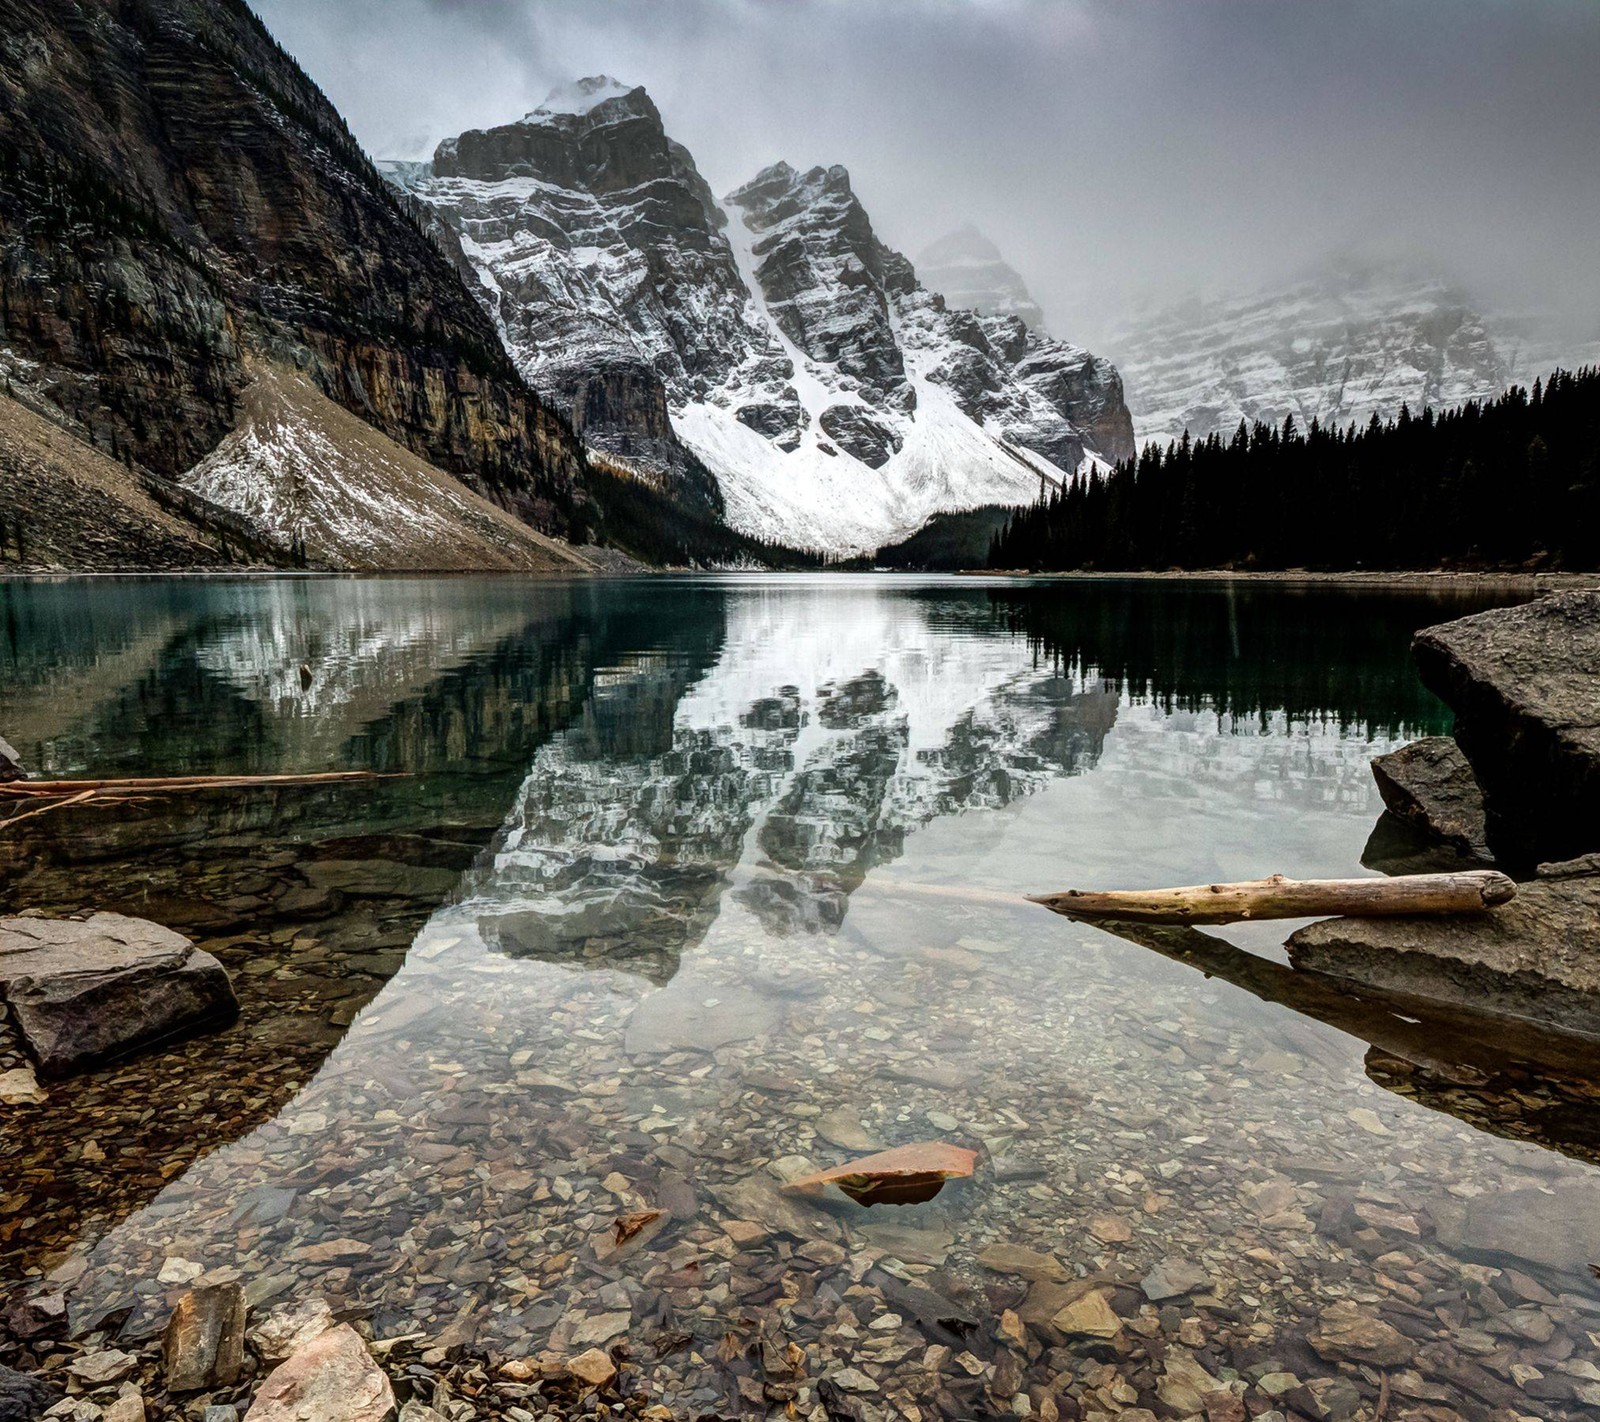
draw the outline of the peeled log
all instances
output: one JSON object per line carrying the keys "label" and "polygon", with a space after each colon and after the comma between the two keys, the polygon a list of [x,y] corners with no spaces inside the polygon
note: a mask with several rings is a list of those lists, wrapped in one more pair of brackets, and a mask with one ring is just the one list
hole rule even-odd
{"label": "peeled log", "polygon": [[1513,899],[1517,890],[1513,880],[1500,872],[1487,870],[1360,879],[1296,881],[1278,874],[1263,880],[1141,891],[1070,891],[1031,899],[1067,917],[1151,923],[1219,924],[1240,921],[1338,916],[1357,917],[1423,916],[1480,912]]}

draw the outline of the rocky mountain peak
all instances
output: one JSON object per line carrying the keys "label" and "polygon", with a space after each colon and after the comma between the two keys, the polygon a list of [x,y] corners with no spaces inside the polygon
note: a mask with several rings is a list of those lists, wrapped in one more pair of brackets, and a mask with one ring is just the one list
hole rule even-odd
{"label": "rocky mountain peak", "polygon": [[785,337],[809,357],[833,367],[849,383],[848,390],[870,404],[908,411],[916,406],[893,329],[888,299],[895,291],[909,291],[916,283],[908,263],[880,242],[843,166],[815,167],[802,174],[786,163],[777,163],[725,199],[738,210],[753,239],[754,273],[769,313]]}
{"label": "rocky mountain peak", "polygon": [[985,316],[1015,316],[1031,329],[1044,329],[1044,314],[1032,297],[1021,275],[1005,261],[998,247],[972,223],[966,224],[929,245],[917,258],[917,270],[928,289],[944,294],[949,305],[974,311]]}
{"label": "rocky mountain peak", "polygon": [[603,75],[554,90],[541,106],[519,120],[486,130],[471,130],[444,140],[435,151],[432,167],[435,176],[467,178],[484,182],[531,178],[595,193],[621,191],[673,171],[673,146],[667,137],[659,110],[643,87],[629,88]]}
{"label": "rocky mountain peak", "polygon": [[736,529],[798,545],[857,552],[913,530],[938,509],[1030,499],[1042,480],[1059,483],[1089,455],[1111,460],[1132,451],[1132,437],[1115,370],[1087,352],[1029,331],[1021,318],[960,309],[920,285],[911,262],[880,240],[845,167],[772,163],[718,204],[686,150],[670,138],[645,91],[595,78],[518,122],[442,144],[432,179],[393,173],[456,229],[520,370],[572,414],[586,441],[669,483],[692,456]]}

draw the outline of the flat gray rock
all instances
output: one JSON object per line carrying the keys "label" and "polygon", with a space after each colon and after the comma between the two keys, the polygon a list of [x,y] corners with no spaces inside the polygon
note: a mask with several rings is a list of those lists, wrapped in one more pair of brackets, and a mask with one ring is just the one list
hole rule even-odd
{"label": "flat gray rock", "polygon": [[1557,1183],[1549,1191],[1533,1187],[1485,1193],[1466,1202],[1442,1201],[1431,1210],[1440,1244],[1454,1252],[1502,1261],[1512,1260],[1583,1277],[1587,1288],[1592,1282],[1588,1266],[1600,1264],[1600,1185],[1586,1180]]}
{"label": "flat gray rock", "polygon": [[0,991],[27,1046],[44,1074],[58,1076],[236,1015],[238,1006],[228,975],[218,960],[175,932],[145,920],[99,912],[86,920],[0,918]]}
{"label": "flat gray rock", "polygon": [[1484,797],[1465,755],[1453,738],[1440,736],[1421,739],[1372,761],[1372,772],[1387,809],[1400,820],[1468,857],[1489,858]]}
{"label": "flat gray rock", "polygon": [[681,976],[666,986],[646,996],[630,1016],[625,1034],[625,1050],[632,1056],[687,1050],[710,1051],[729,1043],[767,1035],[782,1019],[781,1009],[767,997],[740,985],[711,985]]}
{"label": "flat gray rock", "polygon": [[1456,712],[1455,737],[1485,793],[1488,843],[1498,860],[1520,866],[1570,859],[1600,848],[1600,592],[1577,592],[1549,596],[1520,607],[1494,610],[1421,631],[1412,644],[1422,681]]}
{"label": "flat gray rock", "polygon": [[1293,966],[1359,982],[1369,986],[1480,1011],[1514,1016],[1568,1031],[1600,1036],[1600,885],[1600,876],[1524,882],[1511,902],[1483,913],[1426,919],[1418,918],[1329,919],[1299,929],[1286,944]]}

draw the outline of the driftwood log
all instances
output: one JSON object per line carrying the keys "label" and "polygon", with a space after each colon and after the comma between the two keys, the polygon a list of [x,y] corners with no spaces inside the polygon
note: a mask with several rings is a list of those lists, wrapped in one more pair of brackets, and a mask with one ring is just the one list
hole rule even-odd
{"label": "driftwood log", "polygon": [[1479,912],[1511,900],[1516,892],[1514,881],[1495,870],[1338,880],[1291,880],[1279,874],[1263,880],[1153,890],[1100,892],[1072,890],[1031,899],[1059,913],[1077,919],[1176,924],[1222,924],[1240,921],[1323,917],[1332,915],[1361,917],[1420,916]]}
{"label": "driftwood log", "polygon": [[262,788],[282,788],[371,781],[398,777],[366,771],[341,771],[298,774],[216,776],[49,781],[37,780],[0,781],[0,831],[53,811],[84,805],[128,806],[175,793]]}
{"label": "driftwood log", "polygon": [[52,781],[29,780],[6,783],[0,795],[19,797],[75,796],[90,791],[100,794],[144,794],[216,789],[314,785],[364,781],[396,777],[367,771],[340,771],[292,774],[189,776],[103,780],[81,779]]}

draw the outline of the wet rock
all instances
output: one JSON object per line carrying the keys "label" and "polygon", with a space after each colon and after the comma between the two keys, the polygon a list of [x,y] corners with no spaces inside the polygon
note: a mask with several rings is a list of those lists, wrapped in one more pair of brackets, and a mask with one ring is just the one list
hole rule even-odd
{"label": "wet rock", "polygon": [[1424,920],[1412,918],[1329,919],[1298,930],[1287,943],[1294,966],[1361,982],[1374,987],[1472,1009],[1524,1018],[1576,1033],[1600,1034],[1600,964],[1591,947],[1600,935],[1600,877],[1540,880],[1523,884],[1513,901],[1484,913]]}
{"label": "wet rock", "polygon": [[627,1025],[625,1047],[630,1055],[647,1055],[685,1049],[706,1051],[769,1033],[782,1018],[779,1010],[768,997],[738,986],[697,983],[680,976],[666,987],[646,997],[634,1011]]}
{"label": "wet rock", "polygon": [[1586,1277],[1591,1265],[1600,1265],[1600,1185],[1586,1180],[1561,1182],[1548,1190],[1536,1188],[1488,1191],[1461,1204],[1440,1202],[1432,1211],[1440,1245],[1457,1252],[1497,1260],[1509,1259]]}
{"label": "wet rock", "polygon": [[998,1243],[988,1247],[977,1255],[977,1261],[983,1268],[996,1273],[1013,1275],[1034,1282],[1045,1280],[1063,1282],[1070,1277],[1069,1271],[1052,1255],[1021,1246]]}
{"label": "wet rock", "polygon": [[1206,1270],[1180,1257],[1168,1256],[1160,1261],[1141,1281],[1141,1288],[1151,1302],[1160,1302],[1210,1288],[1212,1280]]}
{"label": "wet rock", "polygon": [[819,1211],[782,1192],[776,1183],[760,1173],[740,1180],[711,1187],[715,1198],[733,1217],[757,1223],[773,1231],[804,1240],[819,1237],[837,1237],[838,1227]]}
{"label": "wet rock", "polygon": [[[104,1422],[146,1422],[146,1408],[143,1396],[137,1385],[126,1383],[104,1414]],[[211,1422],[209,1407],[203,1422]],[[236,1418],[229,1421],[236,1422]]]}
{"label": "wet rock", "polygon": [[1441,841],[1465,856],[1488,858],[1483,795],[1468,761],[1453,737],[1439,736],[1419,740],[1372,761],[1372,773],[1388,810],[1403,822]]}
{"label": "wet rock", "polygon": [[0,784],[9,783],[25,779],[27,774],[16,751],[4,738],[0,736]]}
{"label": "wet rock", "polygon": [[1423,682],[1456,712],[1455,737],[1484,790],[1488,844],[1505,863],[1528,866],[1571,858],[1600,849],[1600,701],[1593,672],[1600,663],[1600,592],[1574,592],[1550,596],[1522,606],[1482,613],[1419,632],[1412,648]]}
{"label": "wet rock", "polygon": [[284,1303],[269,1312],[248,1330],[246,1339],[261,1361],[274,1367],[307,1346],[323,1333],[334,1327],[336,1323],[333,1311],[325,1299],[319,1296],[311,1296],[300,1300]]}
{"label": "wet rock", "polygon": [[43,1073],[59,1076],[236,1015],[238,1007],[228,975],[215,957],[197,949],[189,940],[154,923],[117,914],[97,913],[85,921],[26,918],[0,919],[0,997],[9,1003],[15,1023]]}
{"label": "wet rock", "polygon": [[243,1288],[231,1283],[196,1288],[183,1295],[173,1312],[163,1337],[163,1364],[168,1388],[174,1392],[193,1391],[232,1384],[243,1370],[245,1308]]}
{"label": "wet rock", "polygon": [[843,1149],[867,1152],[881,1150],[882,1142],[863,1126],[858,1112],[849,1108],[842,1107],[826,1113],[816,1120],[815,1129],[821,1138]]}
{"label": "wet rock", "polygon": [[1111,1307],[1105,1292],[1097,1290],[1090,1292],[1059,1310],[1051,1319],[1051,1326],[1069,1337],[1112,1338],[1122,1331],[1122,1320]]}
{"label": "wet rock", "polygon": [[595,1346],[569,1360],[566,1367],[570,1374],[591,1387],[601,1387],[610,1382],[617,1374],[617,1367],[607,1352]]}
{"label": "wet rock", "polygon": [[385,1422],[395,1411],[395,1397],[388,1377],[378,1368],[362,1339],[348,1324],[341,1324],[320,1335],[273,1371],[263,1383],[246,1415],[245,1422]]}
{"label": "wet rock", "polygon": [[835,1186],[856,1202],[868,1205],[883,1203],[922,1203],[936,1196],[948,1180],[971,1177],[977,1160],[976,1152],[933,1140],[898,1147],[788,1180],[786,1190],[820,1196],[829,1185]]}
{"label": "wet rock", "polygon": [[868,1243],[885,1254],[909,1264],[939,1265],[943,1264],[954,1242],[954,1235],[948,1227],[936,1224],[919,1227],[892,1220],[874,1220],[860,1225],[857,1230]]}
{"label": "wet rock", "polygon": [[1320,1356],[1335,1361],[1355,1361],[1381,1366],[1396,1366],[1409,1362],[1414,1352],[1412,1343],[1391,1325],[1351,1301],[1339,1301],[1324,1309],[1315,1328],[1309,1335],[1309,1342]]}
{"label": "wet rock", "polygon": [[406,898],[434,902],[441,901],[452,892],[461,876],[453,869],[412,865],[389,860],[323,860],[304,863],[299,868],[314,890],[324,893],[341,893],[356,897]]}
{"label": "wet rock", "polygon": [[137,1356],[120,1350],[110,1349],[82,1354],[67,1366],[68,1374],[88,1388],[98,1388],[118,1382],[130,1376],[138,1367]]}
{"label": "wet rock", "polygon": [[47,1096],[30,1067],[24,1065],[0,1072],[0,1105],[32,1105],[41,1104],[47,1100]]}
{"label": "wet rock", "polygon": [[1164,1403],[1180,1416],[1191,1416],[1204,1410],[1207,1397],[1215,1393],[1227,1391],[1227,1385],[1207,1371],[1186,1348],[1174,1347],[1165,1355],[1163,1375],[1157,1387],[1157,1394]]}
{"label": "wet rock", "polygon": [[40,1379],[17,1371],[0,1363],[0,1422],[32,1422],[47,1408],[57,1401],[59,1394]]}

